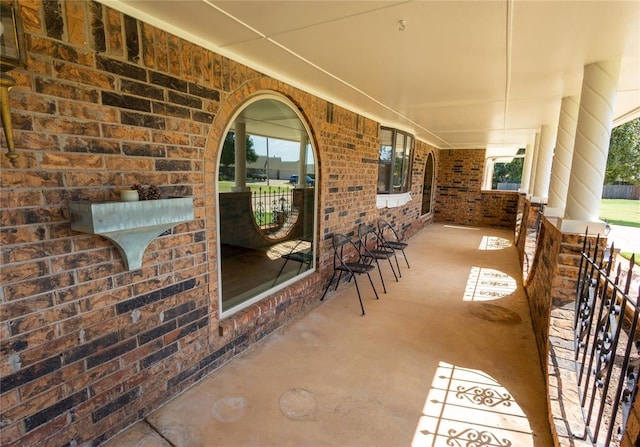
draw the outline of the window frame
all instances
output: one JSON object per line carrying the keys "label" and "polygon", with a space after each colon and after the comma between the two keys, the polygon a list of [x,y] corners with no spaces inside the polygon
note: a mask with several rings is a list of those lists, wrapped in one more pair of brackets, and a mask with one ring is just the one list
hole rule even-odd
{"label": "window frame", "polygon": [[[380,140],[378,154],[378,167],[377,194],[382,195],[405,194],[411,192],[412,182],[412,169],[415,146],[415,137],[411,133],[385,126],[380,126]],[[391,145],[385,144],[387,137],[382,133],[390,133],[390,137]],[[385,175],[381,180],[381,174]],[[383,161],[383,150],[385,156]]]}
{"label": "window frame", "polygon": [[[518,148],[514,154],[485,154],[485,158],[483,168],[483,176],[481,188],[481,191],[512,192],[517,192],[521,189],[524,173],[524,163],[526,148]],[[522,166],[520,166],[520,182],[512,182],[514,184],[519,183],[519,187],[515,189],[501,189],[493,186],[495,175],[495,169],[496,165],[508,165],[514,162],[517,158],[522,160]]]}
{"label": "window frame", "polygon": [[[422,186],[421,209],[421,217],[432,215],[433,214],[435,190],[436,170],[436,160],[434,151],[430,150],[427,154],[424,167],[423,182]],[[423,210],[424,203],[425,192],[426,185],[425,181],[427,177],[427,173],[429,172],[429,162],[431,162],[431,175],[429,181],[429,188],[428,192],[429,202],[429,210],[425,213],[423,213],[424,209]]]}
{"label": "window frame", "polygon": [[[218,197],[219,193],[217,186],[215,191],[216,197],[216,243],[218,263],[217,274],[218,283],[217,292],[218,312],[220,320],[231,317],[249,307],[309,276],[315,274],[317,269],[318,241],[317,231],[318,227],[318,194],[319,188],[313,188],[314,200],[314,205],[312,237],[313,256],[311,265],[308,269],[287,280],[251,297],[227,310],[223,310],[222,257],[222,249],[220,201]],[[312,137],[312,133],[308,123],[295,104],[287,98],[276,93],[262,91],[242,102],[229,120],[222,135],[226,136],[235,121],[242,112],[252,104],[258,101],[267,99],[279,101],[290,108],[296,114],[307,134],[307,143],[311,148],[314,159],[314,178],[318,179],[318,153]],[[215,174],[216,178],[216,186],[220,167],[220,158],[225,138],[221,138]]]}

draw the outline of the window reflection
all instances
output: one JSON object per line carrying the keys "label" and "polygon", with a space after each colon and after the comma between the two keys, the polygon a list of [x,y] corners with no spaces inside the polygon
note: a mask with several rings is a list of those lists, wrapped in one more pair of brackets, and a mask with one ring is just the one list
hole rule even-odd
{"label": "window reflection", "polygon": [[413,136],[404,132],[395,129],[382,127],[380,131],[380,143],[378,165],[378,186],[377,191],[379,194],[388,193],[402,193],[410,190],[410,170],[413,147]]}
{"label": "window reflection", "polygon": [[248,306],[315,268],[314,226],[315,218],[315,190],[316,178],[314,153],[305,126],[293,109],[283,102],[272,98],[253,101],[237,115],[230,127],[226,139],[227,143],[221,153],[218,175],[218,195],[220,259],[220,307],[224,316]]}
{"label": "window reflection", "polygon": [[427,160],[425,166],[423,189],[422,199],[421,214],[425,215],[431,212],[431,208],[433,189],[433,183],[435,171],[434,168],[434,160],[433,153],[428,153]]}

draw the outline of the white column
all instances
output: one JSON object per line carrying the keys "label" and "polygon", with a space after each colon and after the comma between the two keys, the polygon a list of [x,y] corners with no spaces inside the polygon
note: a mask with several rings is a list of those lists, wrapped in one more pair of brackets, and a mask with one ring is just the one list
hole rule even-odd
{"label": "white column", "polygon": [[304,187],[306,184],[306,156],[307,138],[306,133],[300,138],[299,149],[298,176],[298,181],[295,188]]}
{"label": "white column", "polygon": [[231,190],[235,192],[245,192],[250,190],[246,185],[246,124],[243,120],[239,119],[235,123],[235,144],[234,148],[235,162],[235,185]]}
{"label": "white column", "polygon": [[599,220],[600,203],[601,199],[614,112],[620,61],[589,64],[585,66],[573,156],[564,217],[559,228],[564,232],[575,233],[584,233],[587,227],[591,234],[604,233],[605,223]]}
{"label": "white column", "polygon": [[534,145],[530,144],[526,146],[521,180],[521,184],[519,189],[519,193],[527,194],[530,183],[531,173],[534,154]]}
{"label": "white column", "polygon": [[535,185],[537,165],[539,154],[540,132],[537,132],[535,138],[534,149],[532,159],[531,171],[528,190],[527,191],[527,196],[530,200],[532,198]]}
{"label": "white column", "polygon": [[555,144],[555,134],[551,127],[547,125],[543,125],[540,132],[538,154],[535,175],[535,182],[533,192],[532,202],[546,204],[548,198],[550,178],[551,168],[553,157],[553,152]]}
{"label": "white column", "polygon": [[483,181],[482,190],[492,190],[492,182],[494,173],[495,165],[495,158],[490,158],[486,160],[485,166],[486,168],[483,177]]}
{"label": "white column", "polygon": [[551,177],[549,189],[549,199],[546,207],[544,211],[545,216],[554,217],[562,217],[564,216],[572,159],[579,106],[577,97],[565,97],[562,101],[555,149],[551,171]]}

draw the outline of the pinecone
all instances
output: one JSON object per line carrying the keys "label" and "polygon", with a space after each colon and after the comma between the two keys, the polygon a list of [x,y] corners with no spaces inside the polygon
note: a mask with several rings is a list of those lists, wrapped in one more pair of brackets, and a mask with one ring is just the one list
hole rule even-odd
{"label": "pinecone", "polygon": [[148,191],[140,184],[135,184],[134,186],[133,184],[133,189],[137,190],[139,195],[139,200],[147,200]]}
{"label": "pinecone", "polygon": [[147,190],[147,200],[157,200],[162,199],[162,194],[159,187],[155,185],[151,185]]}

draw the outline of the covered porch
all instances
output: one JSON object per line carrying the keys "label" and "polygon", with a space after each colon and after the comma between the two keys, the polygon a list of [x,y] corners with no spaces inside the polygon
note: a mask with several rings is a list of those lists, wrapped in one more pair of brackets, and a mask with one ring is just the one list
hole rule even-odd
{"label": "covered porch", "polygon": [[192,447],[214,445],[237,446],[314,446],[331,445],[410,446],[480,445],[549,447],[554,444],[551,436],[546,391],[517,251],[512,230],[432,224],[411,238],[407,253],[412,269],[403,268],[399,282],[394,281],[388,264],[382,265],[388,292],[383,294],[377,273],[371,275],[381,297],[378,301],[365,278],[359,284],[367,314],[362,318],[354,285],[341,283],[337,291],[328,293],[325,305],[319,306],[252,346],[211,375],[109,442],[108,447],[145,445]]}

